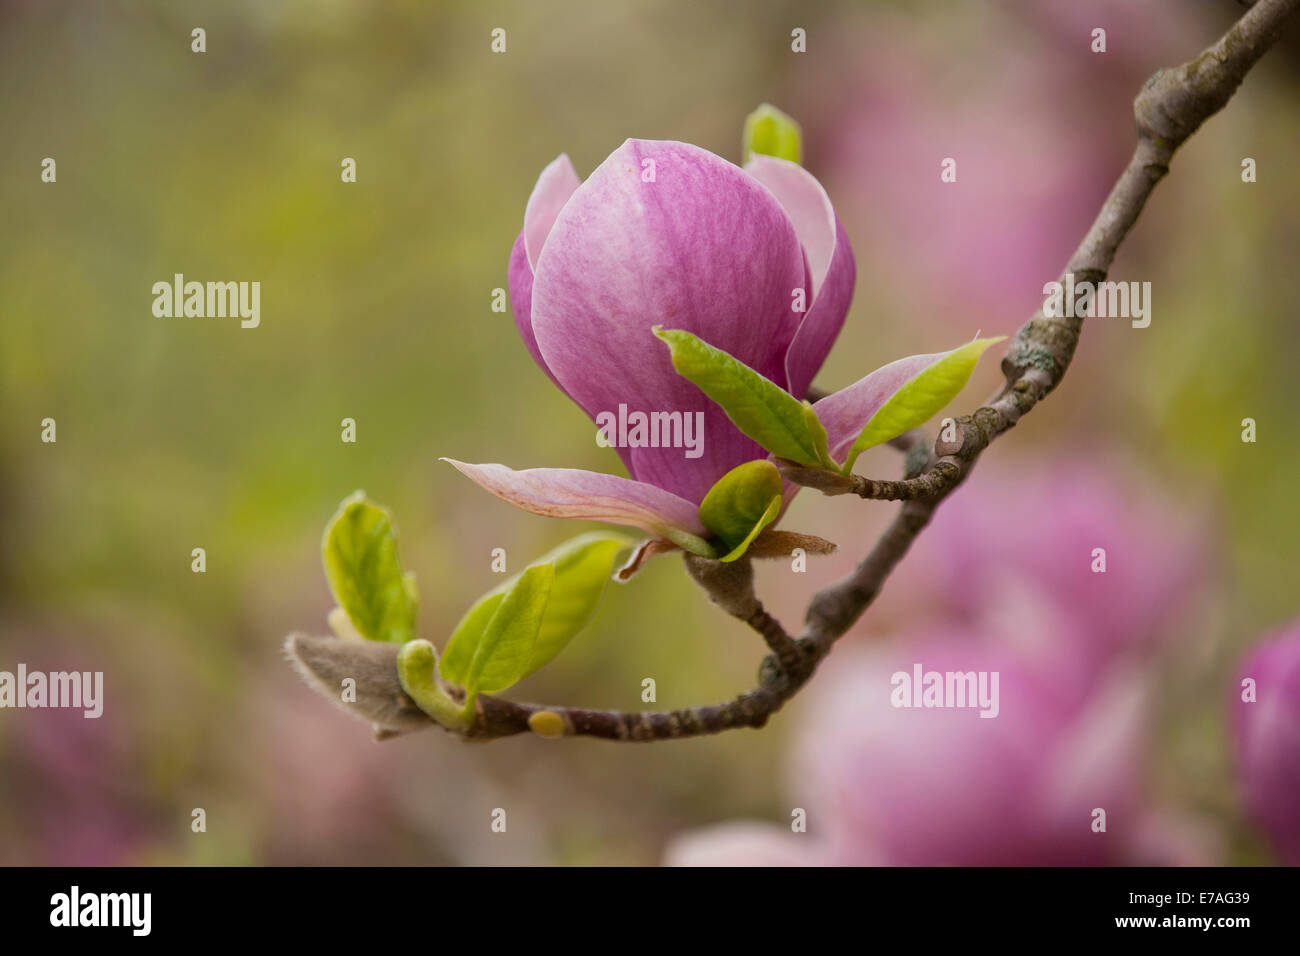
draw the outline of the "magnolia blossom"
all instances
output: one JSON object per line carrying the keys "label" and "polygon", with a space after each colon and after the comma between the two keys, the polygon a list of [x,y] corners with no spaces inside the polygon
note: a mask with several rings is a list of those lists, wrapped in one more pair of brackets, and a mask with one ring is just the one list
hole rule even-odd
{"label": "magnolia blossom", "polygon": [[[1244,664],[1236,687],[1233,707],[1234,739],[1238,774],[1248,814],[1265,833],[1283,862],[1300,866],[1300,621],[1261,645]],[[1253,682],[1253,694],[1247,694],[1247,679]]]}
{"label": "magnolia blossom", "polygon": [[[1201,589],[1205,536],[1178,528],[1170,508],[1145,497],[1121,468],[1077,460],[1059,468],[1003,470],[990,460],[939,513],[930,543],[899,571],[901,589],[928,603],[928,621],[911,624],[891,642],[837,649],[797,706],[801,715],[789,763],[788,805],[806,810],[806,833],[772,823],[734,822],[683,836],[670,844],[665,859],[674,864],[893,865],[1172,863],[1211,862],[1216,842],[1198,823],[1147,802],[1143,787],[1150,705],[1149,647],[1165,632],[1179,633],[1178,619]],[[939,674],[997,674],[996,717],[980,717],[981,707],[944,698],[942,707],[914,707],[896,691],[918,669]],[[1102,572],[1092,553],[1104,546],[1111,564]]]}
{"label": "magnolia blossom", "polygon": [[[499,464],[450,463],[492,493],[535,514],[604,521],[640,528],[655,538],[679,542],[706,535],[697,507],[718,480],[737,466],[768,455],[698,388],[677,373],[653,327],[685,330],[739,360],[796,397],[802,399],[843,325],[855,282],[855,259],[829,198],[815,178],[795,162],[758,154],[742,169],[703,149],[682,142],[627,140],[582,183],[564,154],[543,169],[525,210],[524,224],[510,258],[509,280],[518,329],[533,357],[554,382],[594,420],[627,409],[682,415],[704,423],[699,447],[618,447],[630,478],[563,468],[511,469]],[[874,412],[900,387],[936,358],[925,355],[895,361],[813,406],[827,431],[831,455],[843,455]]]}

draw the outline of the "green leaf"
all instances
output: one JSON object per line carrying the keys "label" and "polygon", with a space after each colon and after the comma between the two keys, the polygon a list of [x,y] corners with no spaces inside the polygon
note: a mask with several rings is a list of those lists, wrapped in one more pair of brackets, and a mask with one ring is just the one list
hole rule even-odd
{"label": "green leaf", "polygon": [[664,538],[683,550],[708,558],[716,558],[716,551],[706,540],[684,530],[666,525],[658,530]]}
{"label": "green leaf", "polygon": [[533,653],[523,677],[532,673],[556,657],[576,634],[588,623],[611,577],[618,555],[632,544],[626,537],[593,532],[574,539],[552,552],[542,560],[555,563],[555,582]]}
{"label": "green leaf", "polygon": [[425,713],[444,726],[454,730],[461,730],[468,727],[470,715],[448,695],[440,685],[435,675],[437,660],[436,650],[430,642],[416,639],[405,643],[398,652],[397,665],[399,681],[403,689]]}
{"label": "green leaf", "polygon": [[504,596],[486,627],[478,644],[464,681],[467,696],[466,709],[480,691],[490,693],[506,689],[524,676],[532,657],[555,580],[555,564],[530,565],[520,576],[518,581]]}
{"label": "green leaf", "polygon": [[742,165],[748,163],[754,153],[770,155],[796,163],[801,163],[801,129],[798,123],[784,112],[769,104],[764,103],[746,117],[742,140]]}
{"label": "green leaf", "polygon": [[778,495],[772,498],[762,515],[757,519],[747,535],[729,552],[718,560],[724,563],[735,561],[744,555],[756,537],[769,525],[776,519],[780,512],[782,501],[782,496]]}
{"label": "green leaf", "polygon": [[729,552],[719,560],[726,562],[734,561],[744,554],[755,537],[776,518],[780,511],[783,482],[779,470],[769,460],[758,460],[744,463],[728,472],[709,491],[701,502],[699,513],[701,523],[720,540]]}
{"label": "green leaf", "polygon": [[828,435],[824,426],[818,417],[811,403],[805,399],[802,403],[804,422],[809,434],[812,438],[820,464],[837,470],[838,466],[830,456],[828,442]]}
{"label": "green leaf", "polygon": [[693,383],[722,408],[737,428],[772,454],[805,466],[839,468],[826,453],[827,440],[825,430],[810,409],[783,389],[727,353],[710,345],[685,330],[665,330],[656,325],[653,332],[669,346],[675,371]]}
{"label": "green leaf", "polygon": [[463,685],[466,681],[470,665],[486,628],[502,602],[506,594],[518,581],[518,574],[497,588],[484,595],[462,616],[447,643],[440,662],[440,673],[444,679]]}
{"label": "green leaf", "polygon": [[358,491],[344,500],[327,527],[322,542],[323,563],[328,582],[335,599],[360,634],[370,640],[404,643],[414,638],[418,598],[413,575],[402,573],[397,551],[397,536],[387,510],[367,500],[363,492]]}
{"label": "green leaf", "polygon": [[[530,674],[553,659],[588,622],[611,575],[616,558],[632,542],[620,535],[598,532],[581,535],[561,545],[534,564],[554,564],[555,576],[550,597],[528,665],[519,679]],[[480,641],[506,595],[519,582],[521,575],[516,575],[482,597],[464,615],[449,639],[440,665],[443,678],[464,685]]]}
{"label": "green leaf", "polygon": [[877,411],[867,423],[850,451],[842,472],[849,474],[862,451],[890,440],[913,428],[925,423],[952,400],[967,383],[980,357],[988,347],[1003,340],[1005,335],[992,338],[978,339],[942,355],[898,389]]}

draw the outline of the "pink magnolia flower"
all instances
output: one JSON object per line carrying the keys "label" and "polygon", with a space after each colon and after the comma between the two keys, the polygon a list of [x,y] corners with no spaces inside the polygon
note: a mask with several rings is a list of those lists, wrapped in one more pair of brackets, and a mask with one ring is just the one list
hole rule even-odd
{"label": "pink magnolia flower", "polygon": [[[795,162],[758,154],[742,169],[703,149],[682,142],[627,140],[582,183],[564,154],[544,168],[529,201],[508,274],[518,329],[537,364],[593,419],[620,409],[681,414],[703,424],[700,455],[688,458],[680,447],[619,447],[630,479],[574,469],[539,468],[516,471],[499,464],[450,463],[490,492],[535,514],[621,523],[679,543],[706,535],[698,516],[699,502],[720,478],[735,467],[768,455],[697,387],[675,371],[668,351],[651,330],[657,325],[683,330],[728,353],[796,397],[802,398],[842,328],[855,281],[855,259],[829,198],[815,178]],[[883,401],[936,357],[915,356],[889,364],[814,406],[827,431],[832,455],[845,451]]]}
{"label": "pink magnolia flower", "polygon": [[[1300,866],[1300,621],[1255,649],[1244,665],[1234,691],[1236,697],[1233,707],[1234,739],[1238,774],[1248,815],[1265,832],[1282,861]],[[1241,699],[1245,678],[1255,681],[1255,701],[1250,703]]]}

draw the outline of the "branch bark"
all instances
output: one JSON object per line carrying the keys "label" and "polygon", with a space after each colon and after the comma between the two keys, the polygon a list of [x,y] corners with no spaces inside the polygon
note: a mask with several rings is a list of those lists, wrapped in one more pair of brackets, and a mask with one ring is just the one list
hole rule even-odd
{"label": "branch bark", "polygon": [[[953,447],[936,442],[935,460],[921,475],[899,482],[873,482],[864,478],[853,490],[864,496],[908,500],[875,547],[848,578],[816,594],[810,607],[805,638],[826,649],[862,614],[940,502],[960,484],[988,444],[1011,427],[1059,384],[1070,364],[1082,327],[1083,318],[1045,317],[1040,309],[1019,331],[1002,360],[1005,384],[996,398],[971,415],[956,419],[960,437]],[[1138,135],[1135,152],[1060,277],[1073,273],[1076,283],[1104,281],[1119,246],[1136,221],[1156,184],[1166,175],[1174,152],[1211,116],[1225,106],[1249,70],[1277,40],[1300,0],[1259,0],[1213,46],[1178,68],[1158,70],[1144,85],[1133,103]]]}
{"label": "branch bark", "polygon": [[[737,727],[760,727],[808,682],[821,659],[869,606],[942,501],[960,485],[989,443],[1011,428],[1060,383],[1072,359],[1082,328],[1082,318],[1045,317],[1041,309],[1022,326],[1001,360],[1005,383],[995,397],[970,415],[956,419],[958,440],[931,444],[921,432],[909,433],[892,442],[907,454],[903,480],[881,481],[856,476],[832,483],[820,473],[787,468],[786,477],[830,493],[904,502],[870,552],[846,578],[816,593],[810,604],[803,633],[794,639],[761,606],[747,584],[720,583],[749,573],[748,564],[723,571],[719,562],[688,558],[688,570],[715,602],[762,634],[771,652],[761,664],[759,686],[725,703],[661,712],[624,712],[518,703],[485,695],[477,698],[475,720],[463,736],[489,739],[531,730],[545,737],[582,735],[621,741],[650,741],[715,733]],[[1179,67],[1158,71],[1144,85],[1134,101],[1138,138],[1134,153],[1064,271],[1078,282],[1103,282],[1122,241],[1134,225],[1156,184],[1166,175],[1174,152],[1210,117],[1227,103],[1249,70],[1276,41],[1300,0],[1258,0],[1217,43]],[[395,645],[371,645],[355,652],[363,657],[362,667],[341,668],[342,645],[356,647],[355,642],[293,635],[285,645],[289,656],[311,681],[335,698],[339,676],[366,675],[351,709],[374,722],[381,738],[429,724],[397,682]]]}

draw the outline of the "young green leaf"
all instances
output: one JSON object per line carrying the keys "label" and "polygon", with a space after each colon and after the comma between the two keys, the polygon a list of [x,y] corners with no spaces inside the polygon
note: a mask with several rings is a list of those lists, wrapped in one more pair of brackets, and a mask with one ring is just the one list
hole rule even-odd
{"label": "young green leaf", "polygon": [[[630,545],[629,540],[621,535],[595,532],[579,536],[563,544],[535,563],[555,565],[555,577],[550,597],[528,665],[520,679],[552,660],[588,622],[610,577],[618,554]],[[447,643],[440,666],[443,678],[464,685],[479,644],[491,620],[507,593],[518,583],[520,575],[516,575],[478,600],[460,620]]]}
{"label": "young green leaf", "polygon": [[656,325],[653,332],[668,345],[675,370],[697,386],[725,412],[737,428],[772,454],[806,466],[839,468],[826,455],[826,434],[816,416],[807,411],[805,405],[777,385],[725,352],[707,344],[691,333],[683,330],[665,330]]}
{"label": "young green leaf", "polygon": [[701,502],[699,513],[701,523],[717,537],[729,552],[719,560],[725,562],[734,561],[744,554],[755,537],[776,518],[780,511],[783,482],[779,470],[769,460],[758,460],[745,463],[732,469],[713,486]]}
{"label": "young green leaf", "polygon": [[735,561],[744,555],[758,535],[779,516],[782,503],[782,495],[776,495],[769,502],[766,508],[754,523],[744,538],[738,542],[732,550],[718,560],[724,563]]}
{"label": "young green leaf", "polygon": [[801,144],[802,136],[799,124],[791,117],[770,104],[764,103],[746,117],[742,138],[742,165],[748,163],[754,154],[770,155],[796,163],[801,163]]}
{"label": "young green leaf", "polygon": [[663,538],[683,550],[708,558],[716,558],[716,551],[706,540],[685,530],[664,525],[659,531]]}
{"label": "young green leaf", "polygon": [[828,434],[825,427],[818,417],[810,401],[803,400],[801,404],[805,426],[813,441],[817,456],[821,464],[832,469],[838,469],[838,466],[830,456],[828,444]]}
{"label": "young green leaf", "polygon": [[506,689],[524,676],[531,660],[555,579],[555,564],[532,565],[524,570],[515,585],[504,596],[486,627],[476,649],[464,681],[467,696],[466,709],[470,706],[475,696],[482,692],[490,693]]}
{"label": "young green leaf", "polygon": [[1004,337],[977,339],[942,355],[904,384],[881,406],[866,424],[850,451],[842,472],[849,474],[862,451],[890,440],[926,422],[949,403],[967,383],[980,357],[988,347],[1004,339]]}
{"label": "young green leaf", "polygon": [[397,660],[398,677],[402,688],[424,713],[449,729],[461,730],[468,726],[469,716],[446,692],[438,682],[435,672],[437,661],[436,651],[430,642],[423,640],[412,640],[403,645],[398,653]]}
{"label": "young green leaf", "polygon": [[574,539],[552,552],[542,560],[555,563],[555,582],[529,664],[521,677],[532,673],[556,657],[576,634],[588,623],[613,572],[618,555],[630,546],[631,542],[623,536],[592,532]]}
{"label": "young green leaf", "polygon": [[344,500],[324,533],[322,544],[323,561],[327,580],[337,603],[346,613],[358,633],[370,640],[403,643],[414,638],[418,598],[413,575],[402,573],[397,551],[397,537],[387,510],[367,500],[359,490]]}
{"label": "young green leaf", "polygon": [[441,676],[446,680],[463,685],[466,681],[470,665],[486,628],[506,595],[518,581],[520,576],[516,575],[477,600],[462,617],[453,631],[444,649],[439,665]]}

